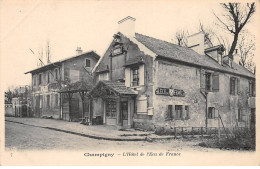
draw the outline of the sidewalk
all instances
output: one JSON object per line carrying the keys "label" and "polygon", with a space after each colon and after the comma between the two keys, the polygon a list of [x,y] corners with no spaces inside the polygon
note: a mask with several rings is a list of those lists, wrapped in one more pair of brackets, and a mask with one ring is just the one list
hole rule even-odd
{"label": "sidewalk", "polygon": [[58,131],[68,133],[82,136],[97,139],[109,140],[118,141],[148,141],[160,139],[172,139],[175,137],[173,136],[159,136],[152,133],[154,132],[143,131],[139,131],[132,129],[131,129],[124,131],[118,130],[116,126],[98,125],[89,126],[81,124],[78,122],[71,122],[60,120],[53,119],[33,118],[25,118],[9,117],[5,117],[5,121],[11,122],[37,127],[49,129]]}

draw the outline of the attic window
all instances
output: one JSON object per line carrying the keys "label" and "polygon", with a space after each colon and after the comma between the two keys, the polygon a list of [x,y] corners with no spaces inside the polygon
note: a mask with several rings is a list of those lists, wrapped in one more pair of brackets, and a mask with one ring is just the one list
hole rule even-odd
{"label": "attic window", "polygon": [[123,52],[122,47],[121,45],[117,45],[115,46],[114,47],[112,52],[112,56],[118,55],[122,53]]}
{"label": "attic window", "polygon": [[90,60],[88,59],[86,59],[86,62],[85,67],[90,67]]}

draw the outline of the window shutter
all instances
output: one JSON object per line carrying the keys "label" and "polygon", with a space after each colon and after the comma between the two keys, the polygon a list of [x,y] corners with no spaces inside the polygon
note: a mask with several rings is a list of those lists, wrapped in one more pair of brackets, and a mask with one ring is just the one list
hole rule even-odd
{"label": "window shutter", "polygon": [[144,76],[145,72],[144,65],[141,65],[139,68],[139,85],[144,85],[145,81],[145,77],[144,79],[145,75]]}
{"label": "window shutter", "polygon": [[253,83],[253,89],[252,87],[253,93],[253,97],[257,96],[256,95],[256,85],[255,87],[256,84],[254,80]]}
{"label": "window shutter", "polygon": [[185,106],[186,111],[185,109],[186,112],[186,116],[185,120],[191,119],[190,118],[189,106]]}
{"label": "window shutter", "polygon": [[251,81],[249,81],[249,96],[251,96],[252,90],[251,92],[252,88]]}
{"label": "window shutter", "polygon": [[167,111],[166,109],[167,113],[166,118],[168,119],[172,119],[172,105],[167,105],[167,109],[166,107]]}
{"label": "window shutter", "polygon": [[212,79],[213,77],[213,83],[212,90],[215,91],[219,91],[219,74],[220,73],[217,72],[213,73]]}
{"label": "window shutter", "polygon": [[232,78],[230,78],[230,94],[232,94]]}
{"label": "window shutter", "polygon": [[200,82],[200,86],[202,91],[205,91],[205,70],[203,69],[201,69],[201,73]]}
{"label": "window shutter", "polygon": [[240,80],[241,79],[237,78],[237,94],[241,93],[240,92]]}
{"label": "window shutter", "polygon": [[126,87],[130,87],[131,85],[130,86],[131,80],[131,74],[130,76],[131,73],[130,68],[125,68],[125,85]]}
{"label": "window shutter", "polygon": [[218,110],[214,110],[214,116],[212,117],[217,118],[218,118],[218,115],[219,111]]}
{"label": "window shutter", "polygon": [[181,120],[184,120],[186,115],[185,106],[181,106]]}

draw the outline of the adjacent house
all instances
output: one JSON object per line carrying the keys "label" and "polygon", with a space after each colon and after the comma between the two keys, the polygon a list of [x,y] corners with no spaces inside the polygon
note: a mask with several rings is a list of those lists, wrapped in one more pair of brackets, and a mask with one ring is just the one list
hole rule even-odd
{"label": "adjacent house", "polygon": [[132,127],[153,130],[155,125],[168,125],[174,127],[217,127],[220,115],[225,127],[249,127],[255,124],[255,75],[237,63],[234,58],[222,55],[225,49],[222,45],[211,47],[205,49],[204,36],[201,32],[188,37],[188,48],[178,46],[168,42],[140,34],[135,32],[135,18],[127,17],[118,22],[119,27],[119,31],[113,36],[113,40],[104,54],[92,71],[94,75],[95,87],[91,90],[90,94],[93,101],[93,109],[90,110],[93,117],[97,116],[101,118],[104,125],[114,125],[124,128],[128,128]]}
{"label": "adjacent house", "polygon": [[43,117],[61,119],[69,121],[79,121],[82,115],[89,112],[89,104],[88,100],[83,98],[83,103],[82,101],[81,92],[87,92],[87,90],[91,90],[92,78],[92,70],[98,61],[100,56],[93,51],[82,53],[81,47],[76,49],[77,55],[66,59],[51,63],[25,73],[31,73],[32,77],[32,111],[34,117]]}

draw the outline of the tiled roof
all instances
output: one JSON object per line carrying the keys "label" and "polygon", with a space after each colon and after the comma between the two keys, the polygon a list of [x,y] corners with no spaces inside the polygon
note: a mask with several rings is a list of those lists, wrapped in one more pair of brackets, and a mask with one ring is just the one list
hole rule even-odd
{"label": "tiled roof", "polygon": [[106,65],[102,62],[100,62],[96,70],[97,73],[107,71],[109,71],[109,69],[108,65]]}
{"label": "tiled roof", "polygon": [[109,81],[108,81],[102,80],[104,81],[99,81],[98,83],[90,92],[91,96],[93,93],[95,96],[95,92],[102,90],[98,88],[101,86],[99,85],[103,85],[102,84],[109,88],[111,90],[115,92],[120,95],[136,95],[134,91],[130,88],[125,86],[125,84],[121,82]]}
{"label": "tiled roof", "polygon": [[85,52],[75,56],[70,57],[54,62],[43,66],[27,72],[24,73],[26,74],[31,73],[39,71],[47,70],[51,68],[57,67],[57,64],[60,64],[65,61],[76,58],[81,56],[86,55],[93,53],[95,55],[91,55],[97,58],[97,61],[100,57],[96,52],[92,51],[87,51],[89,52]]}
{"label": "tiled roof", "polygon": [[248,77],[255,78],[254,74],[252,73],[242,66],[235,63],[233,63],[233,68],[230,67],[226,65],[221,65],[218,63],[213,59],[208,56],[199,54],[193,50],[188,48],[182,47],[179,46],[165,41],[157,39],[137,33],[135,33],[135,39],[141,43],[153,52],[160,56],[178,61],[180,61],[184,63],[188,63],[199,66],[203,67],[208,68],[216,69],[220,71],[223,71],[239,75],[247,76]]}
{"label": "tiled roof", "polygon": [[89,82],[83,81],[78,81],[74,83],[70,84],[67,84],[67,86],[60,89],[62,90],[58,91],[61,93],[72,92],[87,91],[90,91],[93,87],[93,85],[91,81],[91,79]]}
{"label": "tiled roof", "polygon": [[101,81],[99,82],[103,83],[115,91],[119,94],[128,95],[135,95],[135,92],[130,89],[130,88],[125,86],[125,84],[121,82],[107,81]]}

